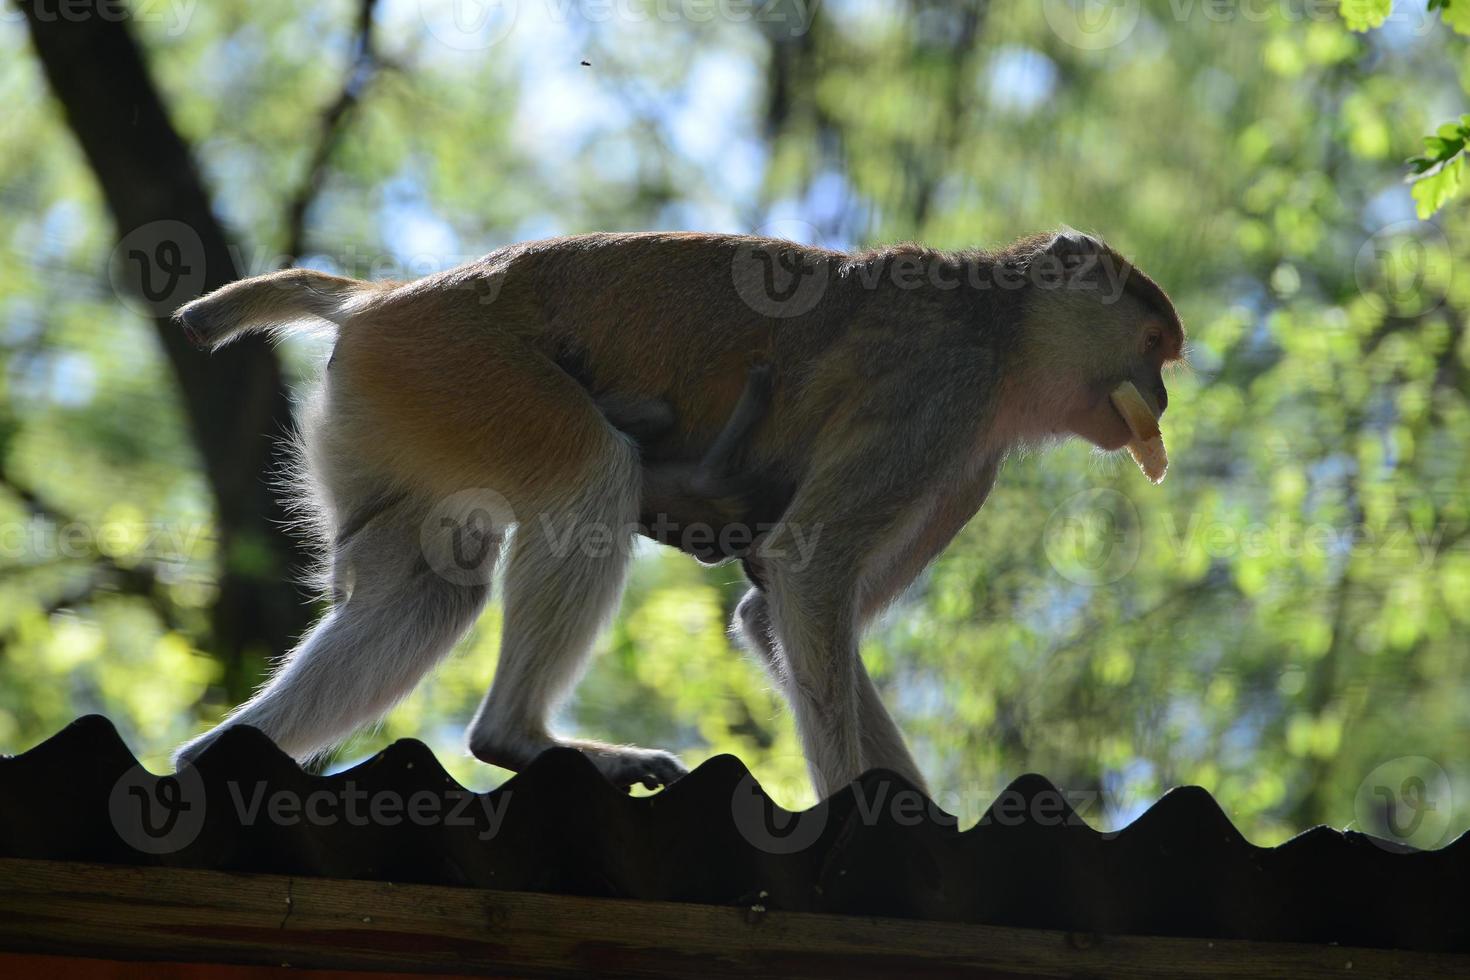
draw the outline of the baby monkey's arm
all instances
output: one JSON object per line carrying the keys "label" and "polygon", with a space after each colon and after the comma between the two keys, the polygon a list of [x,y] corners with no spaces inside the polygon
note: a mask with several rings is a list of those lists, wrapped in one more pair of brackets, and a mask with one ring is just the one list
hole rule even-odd
{"label": "baby monkey's arm", "polygon": [[756,426],[764,419],[769,408],[773,389],[773,371],[769,364],[756,364],[749,369],[746,386],[730,417],[702,459],[700,465],[707,474],[731,475],[733,462]]}

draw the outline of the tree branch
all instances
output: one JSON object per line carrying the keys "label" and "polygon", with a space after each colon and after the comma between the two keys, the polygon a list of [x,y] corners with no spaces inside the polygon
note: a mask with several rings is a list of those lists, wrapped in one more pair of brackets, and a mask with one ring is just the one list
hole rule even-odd
{"label": "tree branch", "polygon": [[329,162],[345,130],[347,118],[360,101],[363,93],[385,63],[377,52],[374,28],[374,16],[377,0],[361,0],[359,10],[354,45],[355,53],[336,98],[326,107],[321,116],[318,140],[302,181],[288,204],[286,225],[287,229],[285,253],[287,266],[300,259],[306,249],[305,226],[307,213],[318,197],[326,177]]}
{"label": "tree branch", "polygon": [[[103,588],[110,586],[123,593],[147,600],[160,620],[170,629],[179,630],[182,626],[175,606],[164,593],[157,569],[153,563],[140,563],[134,566],[125,566],[99,549],[94,542],[88,542],[86,555],[76,557],[89,563],[94,571],[83,588],[67,590],[42,607],[49,614],[78,605]],[[19,485],[7,476],[0,475],[0,486],[23,505],[32,518],[42,520],[59,529],[80,524],[91,524],[61,511],[30,488]],[[24,571],[33,566],[10,565],[0,567],[2,572]]]}

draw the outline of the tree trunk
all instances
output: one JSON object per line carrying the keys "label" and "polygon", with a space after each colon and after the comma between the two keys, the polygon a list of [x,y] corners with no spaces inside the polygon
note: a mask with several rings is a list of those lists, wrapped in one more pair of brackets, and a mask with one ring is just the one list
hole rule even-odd
{"label": "tree trunk", "polygon": [[73,0],[62,17],[54,5],[21,0],[35,50],[72,130],[97,179],[119,235],[112,280],[127,304],[150,314],[173,371],[216,506],[220,550],[219,593],[211,615],[211,650],[225,664],[227,694],[238,701],[255,683],[263,658],[283,652],[304,627],[310,611],[293,583],[293,572],[307,560],[283,529],[284,513],[270,486],[273,463],[280,459],[290,406],[277,357],[260,338],[249,338],[210,356],[192,349],[167,315],[182,302],[240,277],[225,231],[215,216],[188,146],[173,127],[117,2],[106,0]]}

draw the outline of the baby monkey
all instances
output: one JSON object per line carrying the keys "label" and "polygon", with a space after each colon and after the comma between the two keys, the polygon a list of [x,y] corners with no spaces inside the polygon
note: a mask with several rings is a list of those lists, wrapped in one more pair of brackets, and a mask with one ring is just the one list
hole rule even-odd
{"label": "baby monkey", "polygon": [[[760,363],[749,368],[745,387],[728,420],[700,459],[693,463],[650,459],[646,452],[676,425],[672,406],[666,401],[610,393],[596,398],[597,405],[611,424],[636,440],[645,453],[639,519],[640,533],[691,555],[705,565],[718,565],[739,557],[753,583],[757,580],[750,556],[755,531],[754,522],[761,508],[772,509],[768,501],[774,488],[737,468],[753,433],[769,411],[775,379],[771,365]],[[741,533],[732,535],[725,532],[737,528]]]}

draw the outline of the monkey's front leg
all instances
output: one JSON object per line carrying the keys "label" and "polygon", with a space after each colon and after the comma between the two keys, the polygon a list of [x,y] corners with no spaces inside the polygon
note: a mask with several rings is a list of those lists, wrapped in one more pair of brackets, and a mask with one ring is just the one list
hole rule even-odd
{"label": "monkey's front leg", "polygon": [[[816,791],[823,797],[860,775],[864,768],[864,713],[871,693],[858,654],[866,557],[901,511],[904,501],[879,499],[861,491],[862,484],[846,470],[818,476],[801,489],[776,530],[757,549],[756,557],[765,589],[764,599],[750,597],[742,606],[743,625],[769,659],[777,654],[783,690],[790,702]],[[768,644],[761,644],[767,616],[770,624]]]}
{"label": "monkey's front leg", "polygon": [[[994,472],[987,468],[974,482],[974,492],[960,492],[961,500],[940,503],[974,442],[963,416],[966,406],[957,399],[936,398],[924,406],[928,411],[871,422],[864,429],[836,428],[814,454],[817,461],[773,533],[757,548],[754,559],[767,591],[764,600],[751,596],[742,606],[742,628],[770,660],[775,653],[818,794],[828,794],[875,765],[892,769],[923,785],[920,775],[860,662],[858,650],[861,629],[875,609],[909,583],[982,501]],[[943,525],[936,534],[924,530],[934,523]],[[760,621],[769,617],[769,638]]]}
{"label": "monkey's front leg", "polygon": [[785,675],[783,687],[792,710],[817,796],[824,797],[857,777],[862,772],[860,695],[858,676],[857,596],[850,580],[823,575],[835,570],[824,564],[815,570],[792,570],[783,563],[767,564],[767,591],[772,627],[780,648]]}
{"label": "monkey's front leg", "polygon": [[[854,661],[857,673],[859,728],[861,735],[861,770],[883,768],[897,773],[927,793],[927,783],[905,744],[902,735],[883,703],[877,690],[859,658]],[[748,591],[737,607],[735,626],[755,653],[760,656],[773,678],[785,691],[789,673],[773,633],[767,593],[759,586]]]}

